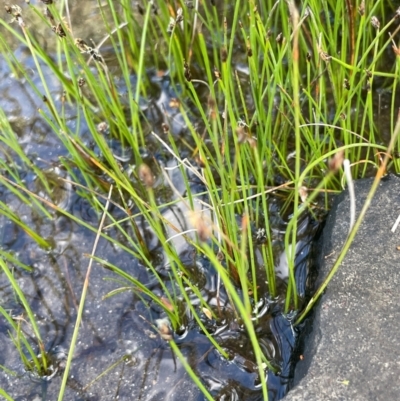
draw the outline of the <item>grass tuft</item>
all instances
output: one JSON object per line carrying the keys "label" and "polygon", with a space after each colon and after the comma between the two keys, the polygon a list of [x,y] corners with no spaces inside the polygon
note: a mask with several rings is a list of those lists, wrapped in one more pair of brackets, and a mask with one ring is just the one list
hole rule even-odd
{"label": "grass tuft", "polygon": [[[373,3],[304,0],[299,8],[294,1],[202,2],[138,2],[133,10],[129,0],[76,3],[67,0],[45,5],[6,6],[7,18],[0,19],[5,35],[0,35],[0,48],[15,82],[23,83],[38,105],[37,116],[44,122],[61,148],[56,158],[45,162],[25,146],[6,111],[0,108],[0,183],[6,192],[49,222],[58,212],[124,250],[145,265],[164,294],[160,295],[115,265],[90,254],[90,259],[115,272],[117,288],[103,299],[131,290],[148,306],[152,302],[162,309],[169,322],[157,329],[209,400],[214,396],[183,358],[172,334],[186,324],[188,314],[225,359],[230,354],[201,318],[202,312],[216,321],[224,319],[227,310],[247,333],[252,346],[264,400],[268,400],[267,372],[279,373],[280,365],[266,356],[258,338],[256,308],[261,299],[283,305],[281,313],[302,320],[323,289],[319,290],[304,310],[304,292],[296,282],[297,243],[305,216],[318,217],[329,208],[332,193],[340,191],[344,174],[343,159],[350,162],[349,176],[356,178],[400,171],[397,117],[399,12],[379,0]],[[45,350],[35,319],[7,264],[0,259],[2,268],[26,310],[43,358],[39,361],[19,327],[3,308],[1,312],[14,331],[13,341],[26,365],[33,361],[36,370],[46,368]],[[218,285],[216,304],[209,305],[198,286],[199,262],[194,269],[186,264],[182,255],[186,249],[193,249],[196,261],[207,260],[215,271]],[[103,219],[99,230],[69,212],[68,199],[57,195],[57,188],[73,188]],[[21,229],[42,247],[50,250],[56,245],[20,217],[11,202],[0,202],[0,214]],[[102,31],[94,40],[75,19],[88,8],[96,7]],[[288,275],[282,280],[275,269],[284,244]],[[22,48],[27,50],[37,79],[33,79],[17,52]],[[64,389],[74,349],[72,344],[63,382]],[[285,230],[277,230],[273,222],[277,214]],[[8,263],[25,267],[11,254]],[[350,233],[349,242],[360,224],[359,218]],[[35,29],[44,28],[46,43]],[[115,206],[119,213],[110,212],[104,204]],[[76,342],[79,326],[77,322],[72,343]],[[348,244],[334,269],[339,266]],[[219,293],[226,290],[226,301]],[[22,349],[27,348],[31,362]]]}

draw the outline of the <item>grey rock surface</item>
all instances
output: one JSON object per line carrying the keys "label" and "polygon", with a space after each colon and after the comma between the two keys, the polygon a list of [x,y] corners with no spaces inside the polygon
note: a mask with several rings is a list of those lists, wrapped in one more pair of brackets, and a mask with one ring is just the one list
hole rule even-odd
{"label": "grey rock surface", "polygon": [[[400,258],[400,227],[393,233],[391,229],[400,213],[400,178],[391,175],[382,181],[356,237],[346,257],[315,310],[312,329],[305,340],[304,358],[298,362],[295,374],[294,386],[283,401],[376,401],[393,401],[400,400]],[[321,243],[319,282],[326,276],[338,255],[349,231],[349,197],[346,190],[336,200],[327,222]],[[355,187],[357,202],[357,217],[373,181],[367,179],[356,182]]]}

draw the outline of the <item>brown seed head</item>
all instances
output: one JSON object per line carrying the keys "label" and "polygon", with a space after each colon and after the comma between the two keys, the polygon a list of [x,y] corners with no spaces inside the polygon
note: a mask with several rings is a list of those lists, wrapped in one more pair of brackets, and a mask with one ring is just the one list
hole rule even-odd
{"label": "brown seed head", "polygon": [[306,200],[308,196],[308,188],[304,186],[301,186],[299,189],[299,194],[302,202],[304,203]]}
{"label": "brown seed head", "polygon": [[335,155],[330,159],[328,163],[328,167],[331,172],[336,173],[341,167],[343,163],[344,157],[344,151],[342,150],[339,152],[335,153]]}
{"label": "brown seed head", "polygon": [[190,219],[193,226],[196,229],[198,237],[201,242],[205,242],[206,241],[210,238],[211,234],[211,230],[209,226],[206,222],[203,216],[198,214],[194,212],[190,214]]}
{"label": "brown seed head", "polygon": [[167,124],[163,122],[162,125],[163,133],[166,134],[169,132],[169,128],[168,124]]}
{"label": "brown seed head", "polygon": [[221,62],[223,62],[223,63],[227,61],[228,53],[227,54],[227,50],[224,46],[220,51]]}
{"label": "brown seed head", "polygon": [[238,126],[236,129],[236,132],[238,143],[241,144],[245,143],[247,139],[247,134],[244,127],[245,126],[239,125]]}
{"label": "brown seed head", "polygon": [[141,180],[147,189],[152,188],[154,184],[155,180],[152,172],[149,166],[143,163],[139,167],[139,172],[138,172],[140,180]]}
{"label": "brown seed head", "polygon": [[361,16],[363,16],[365,13],[365,0],[362,0],[359,7],[358,6],[358,11]]}
{"label": "brown seed head", "polygon": [[189,65],[188,64],[185,59],[184,61],[184,75],[187,81],[190,82],[192,79],[192,77]]}
{"label": "brown seed head", "polygon": [[166,319],[156,319],[155,321],[158,331],[160,335],[164,340],[169,341],[173,338],[172,332],[169,321]]}

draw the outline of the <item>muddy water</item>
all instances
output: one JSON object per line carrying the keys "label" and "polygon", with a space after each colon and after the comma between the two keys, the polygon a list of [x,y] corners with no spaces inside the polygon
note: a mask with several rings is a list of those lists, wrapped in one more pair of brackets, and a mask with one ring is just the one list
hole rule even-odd
{"label": "muddy water", "polygon": [[[92,270],[82,325],[64,400],[199,400],[205,399],[172,352],[168,343],[154,330],[152,323],[165,317],[156,305],[146,306],[141,298],[129,291],[105,300],[103,296],[118,287],[117,277],[98,263]],[[2,249],[12,252],[20,261],[33,268],[32,273],[16,268],[15,276],[35,313],[47,349],[53,357],[55,369],[61,373],[73,331],[81,292],[88,264],[87,254],[91,252],[96,234],[55,212],[51,220],[46,219],[18,199],[6,187],[0,187],[0,200],[8,204],[26,222],[42,236],[54,243],[50,252],[39,248],[28,235],[3,216],[0,217],[0,245]],[[186,325],[173,337],[189,363],[217,400],[261,400],[257,369],[253,362],[251,345],[242,327],[227,312],[220,320],[211,322],[203,315],[204,323],[231,356],[230,360],[223,359],[188,315]],[[31,91],[25,82],[14,78],[4,61],[0,58],[0,103],[14,129],[25,152],[56,183],[51,200],[95,229],[98,225],[100,216],[78,192],[75,188],[54,178],[59,176],[70,178],[57,168],[59,156],[69,156],[36,110],[44,105],[42,100]],[[257,330],[262,348],[281,369],[280,376],[269,374],[268,381],[270,400],[279,400],[285,393],[293,366],[291,361],[295,335],[289,321],[281,312],[282,299],[271,300],[265,294],[255,313],[259,319]],[[7,324],[0,318],[0,364],[9,370],[0,372],[0,386],[16,400],[56,400],[60,386],[61,375],[39,380],[25,371],[18,354],[9,337]],[[101,238],[96,255],[135,277],[158,294],[163,294],[149,271],[128,253]],[[179,246],[185,266],[199,272],[199,287],[204,297],[212,304],[216,289],[216,274],[207,260],[197,258],[193,250],[182,242]],[[70,2],[71,18],[76,22],[75,35],[99,40],[103,34],[96,27],[100,18],[93,1],[90,7],[83,7],[82,2]],[[317,225],[306,216],[300,225],[299,242],[296,249],[300,290],[304,293],[310,244]],[[286,264],[282,240],[286,222],[279,216],[279,201],[271,197],[270,204],[275,235],[276,267],[284,279]],[[23,316],[23,311],[4,275],[0,275],[0,299],[3,307],[12,311],[13,316]],[[167,80],[160,79],[154,75],[154,104],[166,104],[172,95]],[[23,60],[35,84],[41,86],[33,61],[24,48],[16,46],[15,55]],[[150,238],[154,253],[158,255],[158,268],[169,286],[168,265],[159,246],[157,238]],[[30,191],[41,194],[41,188],[32,172],[22,169],[20,173]],[[166,216],[180,216],[178,223],[184,230],[186,226],[185,209],[179,204],[164,211]],[[46,71],[53,97],[61,99],[62,90]],[[169,177],[178,189],[181,178],[172,171]],[[46,32],[37,27],[36,35],[45,41]],[[74,111],[70,110],[70,125],[74,126]],[[119,210],[110,206],[114,217],[119,217]],[[120,235],[111,229],[107,232],[112,238]],[[123,245],[130,246],[125,239],[118,238]],[[200,184],[192,190],[202,191]],[[81,136],[87,135],[84,125]],[[166,166],[172,161],[163,159]],[[121,150],[115,143],[115,152]],[[225,300],[223,288],[220,297]]]}

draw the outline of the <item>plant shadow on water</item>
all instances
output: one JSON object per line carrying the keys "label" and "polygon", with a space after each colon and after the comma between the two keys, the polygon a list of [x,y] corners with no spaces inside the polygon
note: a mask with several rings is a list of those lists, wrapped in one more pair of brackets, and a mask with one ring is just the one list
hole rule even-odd
{"label": "plant shadow on water", "polygon": [[[245,40],[236,39],[232,43],[242,51],[232,54],[236,77],[233,94],[242,100],[228,122],[240,119],[236,129],[227,128],[229,109],[218,110],[216,102],[224,103],[225,91],[215,92],[211,84],[222,83],[217,66],[208,84],[201,81],[202,68],[198,63],[166,66],[163,59],[148,67],[141,77],[121,70],[114,47],[105,45],[100,56],[80,38],[80,51],[100,64],[105,60],[113,81],[110,97],[117,92],[121,114],[108,120],[92,113],[101,141],[92,138],[94,122],[78,113],[75,101],[65,101],[66,95],[46,63],[32,58],[25,45],[16,46],[15,57],[22,60],[27,77],[17,80],[9,64],[0,59],[1,122],[16,135],[22,152],[18,153],[6,139],[2,140],[0,154],[10,167],[1,169],[0,201],[7,212],[0,215],[0,252],[13,268],[13,275],[34,313],[54,374],[38,378],[22,364],[21,356],[10,338],[9,325],[0,321],[1,364],[0,386],[17,400],[57,400],[73,332],[90,254],[106,199],[105,194],[114,184],[113,176],[105,172],[112,163],[127,177],[138,196],[132,200],[128,189],[122,185],[112,191],[102,236],[97,246],[80,329],[64,400],[206,400],[171,346],[172,339],[189,366],[216,400],[263,400],[260,369],[248,329],[233,306],[232,293],[213,262],[202,249],[208,247],[218,256],[219,265],[233,273],[230,282],[238,299],[244,303],[254,294],[248,311],[259,347],[266,361],[269,401],[279,400],[286,394],[295,364],[294,355],[298,328],[293,328],[294,304],[285,305],[290,271],[285,244],[285,232],[296,208],[293,196],[294,171],[308,168],[306,162],[292,167],[293,158],[271,153],[276,142],[259,143],[261,155],[271,154],[270,165],[264,166],[254,155],[256,131],[264,123],[248,117],[249,110],[267,107],[276,124],[277,139],[282,141],[287,152],[295,147],[291,123],[293,98],[286,100],[284,87],[268,83],[264,95],[256,100],[244,94],[253,89],[252,52],[243,25],[239,25]],[[222,234],[215,227],[215,195],[205,183],[205,174],[217,182],[213,188],[217,193],[220,180],[224,181],[225,167],[233,173],[227,180],[241,190],[239,180],[248,175],[247,187],[238,195],[233,191],[236,201],[246,200],[246,207],[233,208],[231,230],[245,245],[238,251],[228,238],[223,238],[231,251],[242,253],[257,268],[240,283],[227,253],[221,259],[215,234],[209,235],[207,230]],[[299,308],[309,295],[313,270],[312,244],[321,227],[326,207],[318,205],[295,216],[294,269]],[[35,334],[26,318],[26,312],[8,278],[0,274],[0,298],[2,307],[18,322],[30,342],[35,345]],[[102,7],[84,7],[70,1],[75,37],[102,39],[104,33],[93,28],[101,19]],[[219,160],[222,137],[212,147],[208,129],[215,121],[216,109],[221,117],[215,125],[234,144]],[[221,57],[220,70],[224,68],[227,32],[222,29],[203,48],[217,46],[216,64]],[[116,135],[121,118],[128,127],[128,139],[140,127],[146,142],[134,149],[125,137]],[[25,190],[37,195],[48,214],[31,206],[36,198],[21,198],[9,181],[23,184]],[[191,11],[176,11],[168,4],[169,29],[173,31]],[[48,106],[62,111],[64,126],[52,129],[53,120],[41,112]],[[276,273],[276,294],[272,296],[266,274],[268,258]],[[242,173],[236,164],[235,157],[252,159],[257,167]],[[278,35],[281,25],[276,23],[277,50],[283,64],[290,64]],[[186,101],[191,107],[185,113],[180,98],[187,96],[186,79],[197,94]],[[132,107],[133,88],[140,87],[141,79],[146,81],[146,95],[135,95],[137,103]],[[310,169],[309,188],[316,187],[322,178]],[[48,246],[41,247],[24,225],[31,227]],[[303,108],[313,122],[314,100]],[[49,26],[36,30],[37,37],[45,40]],[[86,162],[80,165],[70,156],[71,148]],[[138,206],[140,196],[153,207],[147,210]],[[199,151],[198,135],[211,149]],[[219,162],[205,170],[203,165],[213,157]],[[221,26],[231,24],[235,19],[232,6],[228,19]],[[135,19],[142,21],[145,9],[135,10]],[[37,62],[46,78],[46,87],[37,73]],[[144,250],[140,258],[133,255],[138,243]],[[252,198],[260,189],[268,191],[264,198]],[[104,70],[91,67],[99,82]],[[28,77],[37,89],[35,96],[27,86]],[[90,90],[85,87],[79,89],[86,97],[92,101]],[[110,161],[104,153],[104,142],[114,158]],[[325,157],[321,157],[317,169],[325,171]],[[200,216],[209,224],[202,234]],[[332,140],[327,137],[321,140],[321,149]],[[356,114],[356,118],[365,126],[364,115]],[[392,104],[388,97],[382,96],[382,104]],[[167,241],[178,255],[173,259]],[[174,36],[185,42],[181,30]],[[46,93],[54,102],[36,95]],[[383,136],[391,131],[390,127],[381,129]],[[198,162],[194,169],[186,160]],[[63,130],[68,131],[68,143],[63,136]],[[153,224],[146,218],[154,212]],[[211,342],[212,337],[226,355]],[[253,215],[249,224],[246,219],[247,213]],[[273,33],[263,31],[267,40]],[[137,60],[127,60],[130,68]],[[264,182],[256,174],[268,176]],[[156,14],[149,4],[146,11]],[[59,65],[68,64],[62,56]],[[208,105],[203,110],[196,102]],[[206,108],[211,118],[204,118]],[[256,283],[251,289],[246,281]],[[322,79],[324,71],[315,74]],[[311,96],[304,94],[303,103]],[[49,45],[49,53],[57,51]],[[95,182],[94,191],[88,182]]]}

